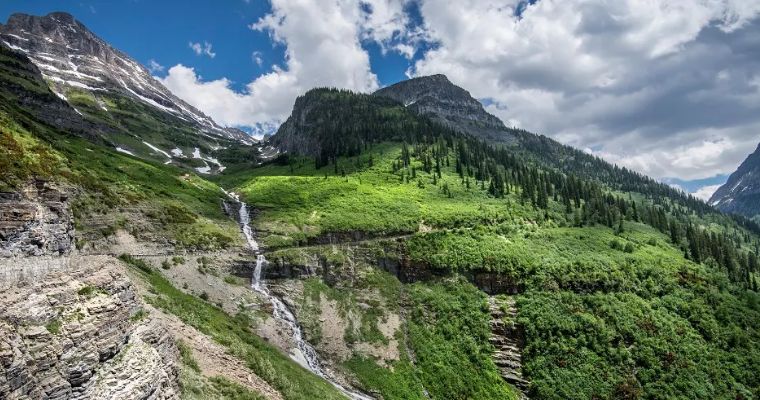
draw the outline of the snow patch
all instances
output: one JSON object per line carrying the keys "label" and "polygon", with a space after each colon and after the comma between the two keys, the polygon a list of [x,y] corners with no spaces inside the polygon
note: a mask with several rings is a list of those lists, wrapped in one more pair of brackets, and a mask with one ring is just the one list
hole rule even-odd
{"label": "snow patch", "polygon": [[141,142],[156,152],[158,152],[164,155],[168,158],[171,159],[171,155],[164,151],[149,143],[145,141]]}
{"label": "snow patch", "polygon": [[14,34],[6,33],[4,35],[16,38],[17,39],[24,41],[29,41],[29,39],[27,38],[22,37]]}
{"label": "snow patch", "polygon": [[11,49],[21,51],[25,53],[28,53],[28,50],[22,48],[14,45],[12,45],[6,41],[3,41],[4,44]]}
{"label": "snow patch", "polygon": [[182,157],[184,156],[183,151],[179,148],[175,148],[171,150],[170,150],[173,156],[174,155],[176,157]]}
{"label": "snow patch", "polygon": [[125,149],[118,146],[116,147],[116,151],[127,154],[132,156],[136,156],[135,154],[130,151]]}

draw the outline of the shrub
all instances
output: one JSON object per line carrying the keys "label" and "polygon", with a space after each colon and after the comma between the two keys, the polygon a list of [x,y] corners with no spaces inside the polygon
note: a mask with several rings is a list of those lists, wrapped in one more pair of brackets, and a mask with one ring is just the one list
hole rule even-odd
{"label": "shrub", "polygon": [[137,268],[143,272],[149,274],[153,274],[153,269],[144,261],[140,259],[134,257],[128,254],[122,254],[118,256],[118,259],[124,262],[129,265],[133,266]]}
{"label": "shrub", "polygon": [[60,333],[60,330],[62,326],[61,320],[56,319],[45,325],[46,329],[52,334],[56,335]]}

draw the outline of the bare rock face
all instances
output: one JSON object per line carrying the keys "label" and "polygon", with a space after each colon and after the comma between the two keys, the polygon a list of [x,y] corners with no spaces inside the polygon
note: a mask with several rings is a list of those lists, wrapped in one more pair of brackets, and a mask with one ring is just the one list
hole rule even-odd
{"label": "bare rock face", "polygon": [[517,309],[513,299],[508,297],[505,303],[493,297],[489,297],[489,308],[491,315],[491,333],[490,341],[496,350],[492,357],[504,380],[512,385],[518,390],[518,394],[521,399],[526,399],[530,383],[522,375],[522,350],[524,343],[524,334],[521,326],[516,323]]}
{"label": "bare rock face", "polygon": [[70,212],[68,195],[62,191],[54,184],[41,180],[36,180],[18,192],[0,193],[0,257],[48,256],[60,256],[69,255],[73,247],[74,237],[73,221]]}
{"label": "bare rock face", "polygon": [[425,76],[406,80],[376,91],[373,95],[390,98],[401,103],[416,114],[427,116],[453,129],[485,140],[501,142],[510,142],[516,139],[506,129],[502,121],[493,115],[485,111],[482,104],[470,95],[468,91],[455,85],[443,74]]}
{"label": "bare rock face", "polygon": [[107,256],[78,256],[73,246],[74,230],[68,195],[60,188],[49,182],[36,180],[17,192],[0,194],[0,399],[173,399],[178,397],[177,347],[164,327],[142,313],[142,304],[118,260]]}
{"label": "bare rock face", "polygon": [[51,274],[30,286],[16,287],[0,292],[3,306],[0,312],[0,399],[178,399],[178,351],[165,327],[141,313],[142,305],[118,261],[105,255],[82,258],[75,257],[73,270]]}
{"label": "bare rock face", "polygon": [[750,218],[754,217],[760,219],[760,184],[760,144],[755,151],[751,154],[746,159],[735,172],[730,175],[726,183],[722,186],[714,193],[709,201],[710,205],[714,206],[724,212],[740,214]]}

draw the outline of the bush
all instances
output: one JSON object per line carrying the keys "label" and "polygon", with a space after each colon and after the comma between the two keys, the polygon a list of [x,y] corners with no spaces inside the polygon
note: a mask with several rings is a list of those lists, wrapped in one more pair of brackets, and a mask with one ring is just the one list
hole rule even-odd
{"label": "bush", "polygon": [[46,329],[52,334],[56,335],[60,333],[60,330],[62,326],[61,320],[56,319],[45,325]]}
{"label": "bush", "polygon": [[124,262],[129,265],[133,266],[137,268],[143,272],[149,274],[153,274],[153,269],[144,261],[140,259],[134,257],[128,254],[122,254],[118,256],[118,259]]}

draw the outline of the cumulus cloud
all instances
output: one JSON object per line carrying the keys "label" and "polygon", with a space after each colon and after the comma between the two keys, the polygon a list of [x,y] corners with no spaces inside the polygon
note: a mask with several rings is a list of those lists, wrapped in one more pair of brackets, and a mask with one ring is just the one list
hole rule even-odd
{"label": "cumulus cloud", "polygon": [[203,43],[198,42],[198,43],[193,42],[189,42],[188,45],[196,55],[200,56],[203,55],[213,58],[217,55],[213,50],[213,45],[205,40]]}
{"label": "cumulus cloud", "polygon": [[[270,12],[249,26],[252,30],[267,33],[275,43],[285,49],[285,61],[246,85],[245,90],[236,92],[227,79],[205,81],[193,68],[181,65],[171,67],[163,81],[171,90],[221,123],[273,129],[288,115],[296,97],[315,86],[334,86],[365,92],[378,88],[378,80],[370,67],[369,56],[362,44],[378,43],[383,52],[396,52],[410,60],[409,76],[443,73],[478,98],[488,100],[487,110],[501,118],[506,124],[541,133],[657,178],[675,177],[692,180],[730,173],[757,145],[760,122],[760,58],[757,49],[760,42],[760,2],[751,0],[540,0],[534,3],[521,0],[352,0],[298,1],[272,0]],[[195,53],[213,57],[211,43],[189,43]],[[263,66],[262,54],[253,53],[252,61]]]}
{"label": "cumulus cloud", "polygon": [[[382,23],[385,18],[395,18],[392,12],[387,17],[373,19],[369,22],[366,14],[373,12],[357,1],[334,0],[319,2],[273,0],[271,12],[249,26],[252,30],[267,33],[273,41],[285,47],[285,63],[260,76],[248,84],[243,92],[233,91],[230,80],[224,79],[206,81],[190,67],[179,65],[172,67],[161,81],[177,95],[203,111],[220,123],[226,125],[251,126],[265,131],[274,129],[289,115],[296,97],[312,88],[327,86],[345,88],[362,92],[371,92],[379,87],[376,75],[371,71],[368,53],[362,48],[361,41],[368,35],[382,40],[392,34],[394,22]],[[259,64],[260,56],[254,53],[253,60]],[[374,27],[370,30],[366,27],[368,23]]]}
{"label": "cumulus cloud", "polygon": [[709,185],[700,188],[692,194],[703,201],[708,201],[710,198],[722,185]]}
{"label": "cumulus cloud", "polygon": [[760,58],[755,50],[760,36],[760,1],[667,0],[635,1],[542,0],[530,5],[523,1],[464,0],[452,3],[442,0],[420,0],[420,11],[428,40],[435,44],[409,71],[410,75],[445,74],[454,82],[470,90],[476,97],[490,99],[488,110],[510,125],[545,134],[580,148],[598,149],[594,154],[659,178],[671,176],[694,179],[732,171],[754,146],[760,116],[756,111],[760,105],[760,79]]}

